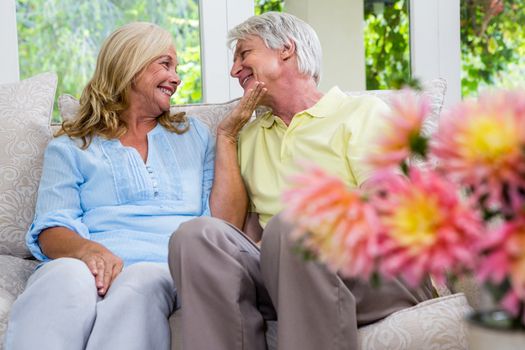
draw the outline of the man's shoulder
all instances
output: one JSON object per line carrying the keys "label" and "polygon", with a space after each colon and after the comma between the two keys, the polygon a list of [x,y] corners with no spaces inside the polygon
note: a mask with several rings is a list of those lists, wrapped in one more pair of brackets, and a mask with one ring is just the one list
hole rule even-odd
{"label": "man's shoulder", "polygon": [[388,108],[388,105],[380,98],[374,95],[370,94],[365,94],[355,95],[350,92],[345,94],[347,95],[341,100],[344,101],[344,107],[367,107],[371,108],[373,107],[384,108]]}
{"label": "man's shoulder", "polygon": [[388,110],[387,104],[380,98],[372,94],[369,94],[365,92],[344,92],[336,86],[335,86],[326,93],[326,94],[318,104],[311,109],[316,113],[326,116],[332,116],[339,117],[351,115],[355,113],[363,114],[368,114],[369,112],[384,111]]}

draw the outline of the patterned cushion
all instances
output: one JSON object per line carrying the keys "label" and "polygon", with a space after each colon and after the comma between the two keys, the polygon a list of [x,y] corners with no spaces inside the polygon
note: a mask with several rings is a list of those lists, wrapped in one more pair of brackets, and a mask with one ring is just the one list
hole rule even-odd
{"label": "patterned cushion", "polygon": [[[429,300],[412,307],[399,311],[376,323],[359,329],[359,346],[361,350],[409,350],[432,349],[467,350],[467,330],[463,317],[471,310],[463,293],[459,293]],[[277,349],[277,322],[267,322],[267,328],[266,337],[269,350]]]}
{"label": "patterned cushion", "polygon": [[407,350],[432,349],[467,350],[466,324],[462,321],[464,317],[471,309],[463,293],[456,294],[429,300],[410,308],[399,311],[376,323],[359,329],[360,350],[370,350],[385,349],[394,350],[398,349]]}
{"label": "patterned cushion", "polygon": [[4,255],[0,255],[0,264],[1,268],[0,279],[0,344],[3,342],[2,337],[6,330],[9,312],[14,301],[19,294],[21,294],[24,289],[28,279],[37,264],[37,261],[31,260],[26,260],[16,257]]}
{"label": "patterned cushion", "polygon": [[43,153],[46,146],[51,137],[49,125],[52,111],[57,79],[56,75],[52,73],[45,73],[16,83],[0,85],[0,235],[0,254],[5,254],[22,257],[30,256],[25,244],[24,236],[33,219],[36,194],[41,173]]}

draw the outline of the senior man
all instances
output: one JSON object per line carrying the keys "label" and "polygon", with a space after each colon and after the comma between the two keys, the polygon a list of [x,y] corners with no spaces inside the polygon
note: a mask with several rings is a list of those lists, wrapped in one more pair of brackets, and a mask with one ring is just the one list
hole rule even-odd
{"label": "senior man", "polygon": [[[348,97],[336,86],[325,94],[318,90],[321,62],[321,47],[315,31],[303,21],[289,14],[271,12],[254,16],[229,31],[228,42],[236,47],[231,75],[238,79],[245,92],[237,111],[226,118],[218,128],[215,185],[213,195],[220,199],[211,213],[228,212],[231,223],[211,218],[201,218],[182,224],[170,241],[170,268],[177,287],[181,305],[182,341],[184,350],[206,350],[265,349],[265,321],[278,318],[278,348],[284,350],[316,350],[357,349],[357,328],[375,322],[394,312],[432,297],[430,285],[417,291],[410,290],[397,281],[382,284],[380,288],[373,288],[363,281],[343,278],[317,262],[305,261],[293,251],[288,236],[293,227],[278,215],[283,208],[280,199],[288,175],[299,170],[297,160],[308,159],[345,180],[349,187],[359,187],[372,175],[365,158],[373,137],[379,132],[382,116],[389,108],[375,97]],[[240,132],[256,105],[265,105],[272,110],[250,123]],[[237,228],[244,227],[251,239]],[[262,238],[260,249],[254,242]]]}

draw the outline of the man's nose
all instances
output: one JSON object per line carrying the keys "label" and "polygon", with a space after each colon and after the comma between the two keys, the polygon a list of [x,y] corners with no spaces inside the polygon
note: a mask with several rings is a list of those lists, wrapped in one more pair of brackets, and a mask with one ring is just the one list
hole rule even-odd
{"label": "man's nose", "polygon": [[231,69],[230,74],[233,78],[237,78],[242,69],[242,65],[240,63],[238,59],[236,59],[233,64]]}

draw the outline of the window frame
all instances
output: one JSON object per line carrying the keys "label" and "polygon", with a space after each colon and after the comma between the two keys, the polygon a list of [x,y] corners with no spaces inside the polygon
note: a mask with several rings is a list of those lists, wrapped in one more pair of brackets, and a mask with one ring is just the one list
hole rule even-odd
{"label": "window frame", "polygon": [[0,37],[0,52],[3,53],[0,59],[0,83],[10,83],[19,81],[18,44],[16,21],[16,5],[15,0],[2,0],[0,3],[0,11],[2,19],[0,22],[0,33],[3,33]]}
{"label": "window frame", "polygon": [[410,0],[410,25],[411,67],[413,76],[425,81],[439,77],[444,78],[448,84],[445,98],[445,106],[452,106],[461,100],[461,77],[460,24],[460,0]]}

